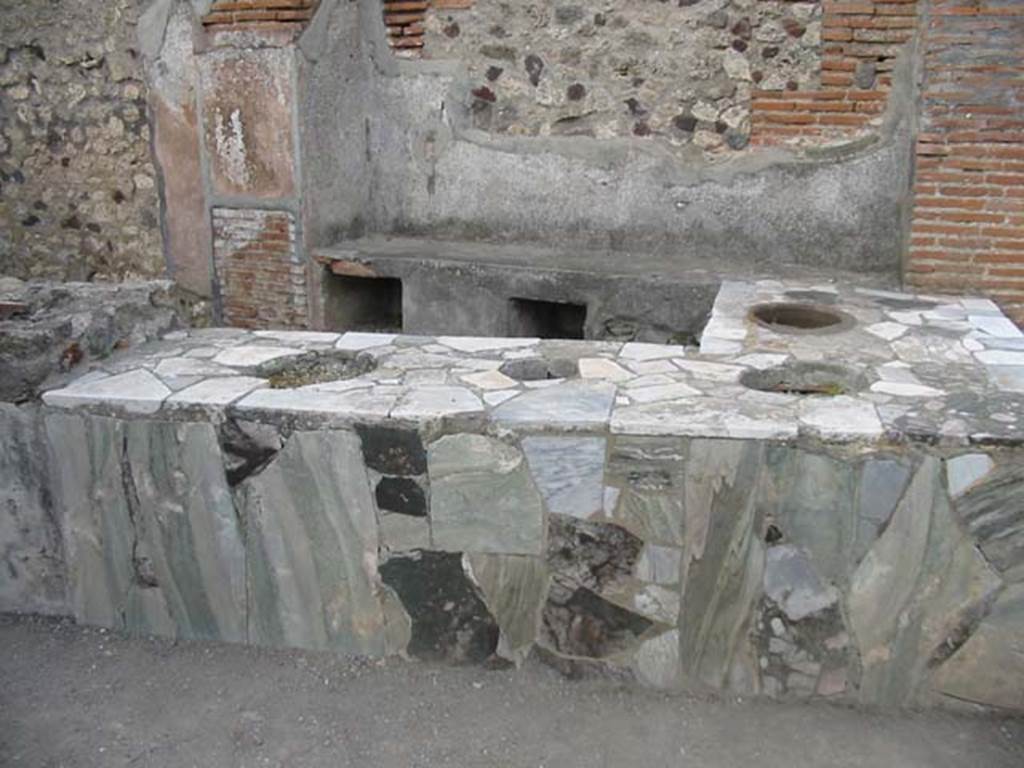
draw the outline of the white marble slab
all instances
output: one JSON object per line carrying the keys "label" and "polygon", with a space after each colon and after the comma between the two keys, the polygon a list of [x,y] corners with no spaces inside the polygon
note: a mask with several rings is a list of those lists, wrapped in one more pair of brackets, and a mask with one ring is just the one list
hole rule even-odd
{"label": "white marble slab", "polygon": [[127,372],[99,379],[79,380],[67,388],[49,391],[43,394],[43,401],[48,405],[65,408],[94,404],[103,404],[133,413],[150,414],[157,412],[166,398],[171,395],[171,390],[152,373],[143,369],[136,369]]}
{"label": "white marble slab", "polygon": [[261,378],[241,376],[209,378],[182,390],[169,397],[167,401],[167,406],[225,406],[259,388],[266,386],[266,380]]}

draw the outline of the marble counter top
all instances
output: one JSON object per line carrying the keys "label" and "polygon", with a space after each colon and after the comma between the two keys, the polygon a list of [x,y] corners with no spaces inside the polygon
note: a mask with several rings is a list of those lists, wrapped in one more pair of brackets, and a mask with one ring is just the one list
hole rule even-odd
{"label": "marble counter top", "polygon": [[[628,342],[545,340],[524,338],[422,337],[354,332],[256,331],[223,328],[182,331],[113,356],[64,387],[43,394],[47,406],[126,414],[216,419],[225,412],[258,420],[288,415],[326,424],[390,420],[416,425],[456,417],[520,431],[572,431],[786,440],[804,437],[832,442],[1020,443],[1024,437],[1024,334],[987,299],[927,296],[767,280],[754,283],[724,282],[698,348]],[[855,390],[829,395],[802,395],[753,389],[740,382],[753,372],[796,362],[838,364],[855,373],[861,383]],[[271,388],[266,370],[310,354],[367,356],[376,367],[360,376],[288,388]],[[806,302],[840,311],[853,321],[837,333],[782,333],[751,320],[750,307],[765,302]],[[554,377],[522,381],[517,375],[548,363]]]}

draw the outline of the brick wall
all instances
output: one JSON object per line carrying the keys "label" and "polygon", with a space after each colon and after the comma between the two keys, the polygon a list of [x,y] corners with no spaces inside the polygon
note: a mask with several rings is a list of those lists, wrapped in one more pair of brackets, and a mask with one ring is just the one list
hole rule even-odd
{"label": "brick wall", "polygon": [[230,326],[252,328],[306,327],[308,323],[306,277],[304,264],[298,253],[293,215],[289,212],[254,209],[214,208],[212,212],[215,268],[220,291],[223,322]]}
{"label": "brick wall", "polygon": [[796,90],[796,83],[790,83],[785,90],[755,90],[752,94],[752,128],[751,143],[755,145],[800,144],[847,140],[872,129],[879,124],[892,83],[892,74],[897,58],[913,35],[918,22],[917,0],[853,0],[845,3],[826,0],[822,5],[822,47],[820,88],[812,90]]}
{"label": "brick wall", "polygon": [[1020,0],[932,0],[924,26],[925,71],[917,157],[914,216],[907,274],[911,284],[935,290],[977,290],[992,296],[1019,323],[1024,323],[1024,3]]}
{"label": "brick wall", "polygon": [[302,26],[311,19],[319,0],[216,0],[212,4],[210,10],[201,20],[205,27],[251,27],[288,29]]}
{"label": "brick wall", "polygon": [[427,12],[431,4],[428,0],[385,0],[383,12],[389,43],[396,53],[405,57],[414,57],[419,55],[424,43],[424,23]]}

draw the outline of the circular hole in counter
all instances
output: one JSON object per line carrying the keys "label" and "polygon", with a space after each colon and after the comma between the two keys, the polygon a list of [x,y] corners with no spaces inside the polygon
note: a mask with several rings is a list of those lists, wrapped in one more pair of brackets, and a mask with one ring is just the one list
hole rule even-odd
{"label": "circular hole in counter", "polygon": [[579,374],[577,361],[570,359],[549,359],[541,357],[516,358],[507,361],[498,369],[501,373],[515,380],[524,382],[557,379],[577,378]]}
{"label": "circular hole in counter", "polygon": [[799,302],[773,302],[754,306],[749,313],[749,317],[758,324],[777,332],[788,333],[833,333],[847,330],[853,326],[855,322],[851,316],[838,310],[818,304]]}
{"label": "circular hole in counter", "polygon": [[269,387],[273,389],[289,389],[309,385],[353,378],[369,373],[377,367],[377,361],[370,355],[363,353],[357,354],[338,351],[327,351],[323,352],[306,352],[301,354],[275,359],[262,364],[255,370],[255,375],[267,379]]}
{"label": "circular hole in counter", "polygon": [[806,362],[793,362],[772,368],[761,370],[748,370],[741,375],[740,383],[749,389],[780,394],[834,396],[855,392],[864,388],[867,382],[864,373],[838,364]]}

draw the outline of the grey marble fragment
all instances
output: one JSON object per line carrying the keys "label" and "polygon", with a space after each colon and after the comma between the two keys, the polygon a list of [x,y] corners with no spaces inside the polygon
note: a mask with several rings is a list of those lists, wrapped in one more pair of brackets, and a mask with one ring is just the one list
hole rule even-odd
{"label": "grey marble fragment", "polygon": [[428,464],[431,487],[431,522],[434,547],[443,551],[506,554],[540,554],[542,549],[544,516],[541,498],[529,474],[523,455],[516,447],[482,435],[460,434],[443,437],[428,447]]}
{"label": "grey marble fragment", "polygon": [[60,527],[63,509],[53,504],[41,417],[37,408],[30,406],[21,407],[8,403],[0,403],[0,537],[0,610],[24,613],[65,614],[67,607],[64,550]]}
{"label": "grey marble fragment", "polygon": [[767,549],[764,574],[764,588],[766,596],[775,602],[790,621],[797,621],[820,612],[836,604],[839,594],[834,587],[824,584],[814,570],[807,556],[797,547],[790,545],[780,545]]}
{"label": "grey marble fragment", "polygon": [[599,512],[603,504],[603,487],[606,439],[597,437],[556,437],[539,436],[523,438],[522,444],[533,478],[545,501],[549,511],[585,519]]}
{"label": "grey marble fragment", "polygon": [[134,493],[135,563],[147,569],[152,586],[158,589],[177,636],[239,642],[246,641],[246,617],[245,548],[243,535],[227,480],[216,432],[210,424],[137,421],[125,425],[127,462],[131,477],[129,492]]}
{"label": "grey marble fragment", "polygon": [[465,556],[464,565],[471,578],[480,589],[485,602],[498,624],[501,633],[497,650],[500,655],[518,664],[524,661],[538,634],[541,612],[548,589],[549,579],[548,569],[542,558],[516,555],[471,554]]}
{"label": "grey marble fragment", "polygon": [[242,483],[238,488],[247,529],[248,583],[251,597],[249,635],[253,643],[379,655],[398,650],[390,646],[389,619],[377,581],[378,534],[373,501],[358,436],[348,431],[295,432],[274,460],[261,472]]}
{"label": "grey marble fragment", "polygon": [[962,633],[969,633],[976,616],[983,615],[1002,583],[972,543],[959,531],[940,483],[940,462],[928,456],[917,471],[885,532],[864,558],[851,579],[847,603],[853,633],[857,641],[864,668],[860,692],[862,701],[883,705],[902,705],[914,700],[927,678],[929,669],[939,665],[962,640]]}
{"label": "grey marble fragment", "polygon": [[528,391],[501,404],[493,410],[493,417],[497,422],[518,425],[536,424],[543,425],[557,422],[567,427],[580,426],[600,426],[608,421],[616,390],[615,385],[601,381],[571,381],[542,389]]}

